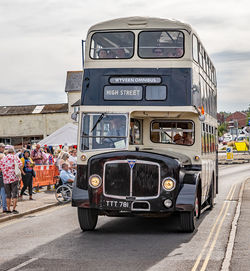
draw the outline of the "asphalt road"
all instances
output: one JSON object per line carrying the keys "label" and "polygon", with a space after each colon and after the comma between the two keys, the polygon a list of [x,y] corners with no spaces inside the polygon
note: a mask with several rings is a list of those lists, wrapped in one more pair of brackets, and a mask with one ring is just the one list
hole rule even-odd
{"label": "asphalt road", "polygon": [[159,271],[164,270],[220,270],[225,252],[241,184],[250,174],[250,164],[245,164],[234,166],[225,166],[220,169],[219,186],[220,193],[217,195],[215,208],[211,211],[204,211],[199,221],[198,229],[193,234],[185,234],[177,231],[178,223],[178,218],[173,216],[166,219],[124,218],[116,218],[100,217],[98,223],[96,231],[92,232],[81,232],[77,220],[76,209],[70,206],[56,207],[36,214],[0,224],[0,270],[86,270],[130,271],[141,270]]}

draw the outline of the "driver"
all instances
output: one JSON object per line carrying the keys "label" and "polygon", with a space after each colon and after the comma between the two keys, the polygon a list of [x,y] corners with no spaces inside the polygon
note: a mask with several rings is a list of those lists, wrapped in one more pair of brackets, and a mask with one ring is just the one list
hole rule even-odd
{"label": "driver", "polygon": [[120,118],[121,117],[113,117],[110,121],[109,130],[104,141],[105,143],[112,144],[113,148],[115,142],[122,140],[123,139],[121,138],[126,136],[126,127],[125,120]]}
{"label": "driver", "polygon": [[124,123],[125,122],[120,119],[121,118],[116,117],[116,118],[111,119],[110,124],[110,128],[108,134],[110,136],[125,136],[126,129],[124,128],[126,128]]}

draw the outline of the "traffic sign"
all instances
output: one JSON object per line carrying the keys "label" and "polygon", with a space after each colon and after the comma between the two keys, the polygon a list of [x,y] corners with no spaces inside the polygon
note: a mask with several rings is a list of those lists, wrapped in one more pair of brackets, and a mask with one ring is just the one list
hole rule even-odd
{"label": "traffic sign", "polygon": [[248,120],[248,126],[250,126],[250,120]]}
{"label": "traffic sign", "polygon": [[229,161],[233,160],[233,149],[231,147],[227,147],[226,150],[226,160]]}

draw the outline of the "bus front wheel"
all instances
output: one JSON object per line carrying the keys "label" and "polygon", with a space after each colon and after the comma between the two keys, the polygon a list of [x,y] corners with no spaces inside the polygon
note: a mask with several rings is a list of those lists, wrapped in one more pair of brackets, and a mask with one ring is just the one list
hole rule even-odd
{"label": "bus front wheel", "polygon": [[195,204],[194,209],[193,211],[189,211],[180,213],[180,217],[181,231],[190,233],[194,231],[196,226],[196,222],[198,219],[200,215],[200,198],[198,192],[195,199]]}
{"label": "bus front wheel", "polygon": [[79,208],[78,206],[78,219],[80,226],[80,227],[82,230],[83,231],[91,231],[95,229],[97,223],[98,217],[97,210],[93,209],[89,208],[91,209]]}

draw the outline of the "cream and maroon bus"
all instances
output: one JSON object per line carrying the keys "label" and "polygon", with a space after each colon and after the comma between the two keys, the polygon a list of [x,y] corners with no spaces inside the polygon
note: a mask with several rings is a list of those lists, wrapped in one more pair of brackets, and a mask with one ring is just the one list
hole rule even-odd
{"label": "cream and maroon bus", "polygon": [[190,25],[173,20],[143,17],[132,17],[112,20],[94,25],[89,29],[86,40],[84,62],[84,70],[79,118],[77,177],[73,188],[72,205],[78,208],[79,223],[82,230],[95,230],[99,215],[116,216],[143,216],[163,217],[172,213],[179,213],[181,231],[192,232],[203,208],[207,206],[212,209],[215,196],[218,190],[217,141],[217,94],[215,69],[199,37]]}

